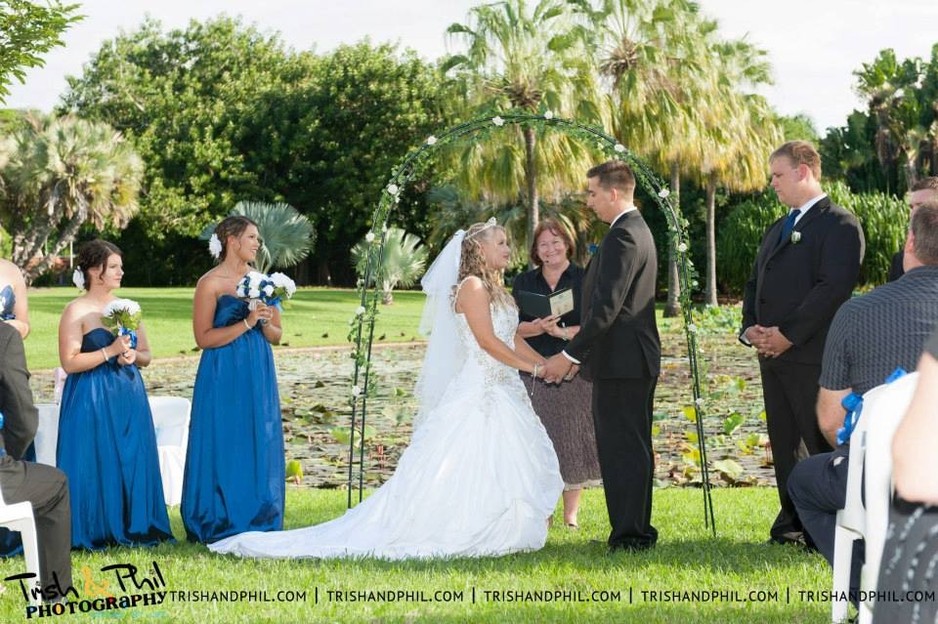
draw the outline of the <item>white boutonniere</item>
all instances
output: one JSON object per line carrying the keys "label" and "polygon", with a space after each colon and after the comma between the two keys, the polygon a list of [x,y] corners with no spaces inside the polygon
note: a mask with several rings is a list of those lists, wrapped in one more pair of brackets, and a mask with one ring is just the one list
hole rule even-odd
{"label": "white boutonniere", "polygon": [[798,244],[801,240],[802,236],[800,231],[792,231],[791,233],[790,240],[792,244]]}

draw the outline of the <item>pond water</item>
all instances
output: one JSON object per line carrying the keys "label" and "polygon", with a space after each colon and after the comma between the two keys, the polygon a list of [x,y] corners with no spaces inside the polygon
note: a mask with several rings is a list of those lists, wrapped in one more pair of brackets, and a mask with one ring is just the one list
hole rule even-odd
{"label": "pond water", "polygon": [[[302,464],[302,485],[327,488],[344,488],[348,478],[348,432],[351,414],[348,402],[353,366],[350,347],[307,349],[275,348],[287,460],[297,460]],[[758,370],[743,352],[730,352],[732,356],[715,357],[708,364],[709,393],[706,424],[709,464],[713,483],[742,486],[774,484],[770,449],[766,446],[765,424],[761,419],[761,391],[758,387]],[[373,369],[377,375],[377,395],[368,400],[365,451],[365,484],[372,487],[386,481],[409,439],[415,402],[412,392],[424,351],[423,343],[374,346]],[[700,481],[695,425],[685,414],[685,407],[691,404],[690,375],[680,339],[663,344],[662,372],[656,392],[654,439],[656,458],[656,476],[660,485],[692,485]],[[191,399],[198,357],[159,359],[142,371],[149,394],[183,396]],[[37,403],[52,401],[53,371],[36,371],[31,380]]]}

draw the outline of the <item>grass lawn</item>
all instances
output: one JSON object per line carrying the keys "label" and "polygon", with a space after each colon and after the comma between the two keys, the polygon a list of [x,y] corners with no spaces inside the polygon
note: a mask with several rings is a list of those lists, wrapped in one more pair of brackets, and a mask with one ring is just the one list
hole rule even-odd
{"label": "grass lawn", "polygon": [[[348,322],[359,303],[356,291],[319,288],[298,289],[283,315],[284,334],[282,347],[308,347],[347,344]],[[136,300],[142,308],[144,322],[155,358],[197,354],[191,327],[192,297],[195,288],[123,288],[116,292],[117,296]],[[64,306],[79,294],[75,288],[47,288],[30,290],[29,295],[31,333],[26,342],[27,358],[30,369],[48,369],[58,367],[57,335],[59,319]],[[424,298],[422,292],[395,292],[395,304],[380,307],[375,338],[384,342],[399,342],[415,340]]]}
{"label": "grass lawn", "polygon": [[[114,571],[100,571],[103,566],[131,563],[141,569],[137,578],[153,577],[152,562],[156,561],[169,592],[162,604],[65,618],[61,621],[126,620],[189,622],[633,622],[697,622],[752,623],[822,622],[829,615],[829,603],[808,600],[808,593],[830,587],[830,570],[820,556],[793,548],[765,545],[766,532],[776,507],[775,491],[768,488],[719,489],[713,494],[721,526],[716,540],[703,529],[701,495],[696,489],[669,488],[656,491],[653,520],[662,535],[657,549],[644,553],[607,555],[601,545],[591,544],[590,539],[604,539],[608,528],[601,490],[588,490],[584,497],[580,531],[563,528],[558,510],[544,550],[492,559],[461,559],[425,562],[244,560],[210,553],[205,547],[182,542],[149,549],[114,548],[100,553],[74,553],[75,584],[83,600],[109,592],[116,597],[140,592],[120,590]],[[288,487],[286,528],[305,526],[341,515],[345,505],[344,491]],[[11,622],[24,619],[24,604],[17,586],[9,582],[0,600],[0,621]],[[0,574],[15,574],[21,559],[0,561]],[[184,535],[176,508],[170,512],[177,540]],[[497,592],[516,592],[514,601],[496,600]],[[195,602],[192,592],[216,592],[215,601],[209,594]],[[217,592],[236,593],[238,600],[222,598]],[[661,602],[662,592],[669,592],[670,601]]]}
{"label": "grass lawn", "polygon": [[[352,621],[379,622],[611,622],[818,622],[826,620],[830,603],[811,600],[808,593],[830,589],[830,570],[821,557],[786,547],[764,545],[778,505],[774,487],[717,488],[713,493],[718,538],[704,529],[702,495],[698,488],[665,487],[655,492],[654,522],[661,532],[659,547],[648,553],[610,555],[589,540],[605,538],[608,527],[601,490],[586,492],[578,532],[561,527],[559,512],[544,550],[495,559],[389,563],[376,561],[255,561],[212,555],[204,547],[183,542],[150,549],[115,548],[99,553],[74,553],[75,584],[83,600],[109,594],[118,597],[141,592],[121,588],[114,573],[100,570],[107,565],[131,563],[140,569],[140,576],[153,577],[152,564],[157,563],[170,593],[160,605],[65,617],[82,621],[105,619],[198,622]],[[333,363],[321,353],[287,351],[294,347],[347,345],[348,322],[359,302],[354,290],[300,289],[284,315],[284,345],[278,348],[278,373],[288,439],[310,452],[307,483],[324,483],[314,467],[333,472],[319,430],[344,425],[344,399],[352,367],[346,356],[336,352]],[[742,443],[764,433],[757,368],[750,352],[738,346],[734,334],[739,308],[711,308],[701,316],[701,363],[707,386],[713,460],[732,456],[751,474],[766,454],[759,441]],[[693,479],[693,427],[680,413],[689,400],[689,378],[681,319],[658,319],[663,343],[663,370],[656,396],[656,450],[660,455],[659,483],[683,483]],[[117,294],[140,302],[155,356],[165,360],[150,367],[144,377],[162,393],[190,395],[195,361],[173,362],[172,358],[197,355],[191,331],[191,288],[126,289]],[[56,335],[60,310],[78,291],[62,288],[30,291],[32,333],[26,342],[28,362],[42,386],[51,388],[51,368],[58,366]],[[288,485],[286,528],[305,526],[337,517],[344,511],[346,491]],[[424,296],[418,292],[399,292],[394,306],[380,306],[375,344],[415,340]],[[412,372],[395,370],[404,358],[399,348],[377,354],[380,391],[402,401],[397,385],[412,385]],[[26,616],[17,585],[7,581],[0,597],[0,621],[20,621]],[[392,422],[373,437],[393,459],[406,440]],[[0,560],[3,577],[18,572],[22,559]],[[170,513],[177,540],[184,536],[177,508]],[[375,403],[373,423],[395,420]],[[746,423],[735,431],[724,421],[740,416]],[[716,482],[743,483],[742,479],[718,478]],[[344,465],[344,450],[333,460]]]}

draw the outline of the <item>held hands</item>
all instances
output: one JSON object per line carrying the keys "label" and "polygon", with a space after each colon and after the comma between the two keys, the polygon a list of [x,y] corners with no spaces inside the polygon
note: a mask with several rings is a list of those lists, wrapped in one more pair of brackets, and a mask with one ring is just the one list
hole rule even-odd
{"label": "held hands", "polygon": [[772,358],[777,357],[793,346],[793,343],[786,338],[779,330],[778,326],[766,327],[758,325],[748,327],[745,333],[746,337],[757,351],[760,356]]}
{"label": "held hands", "polygon": [[543,367],[541,375],[546,383],[551,383],[558,384],[564,381],[570,381],[578,373],[579,367],[575,365],[567,358],[563,354],[558,353],[547,360]]}

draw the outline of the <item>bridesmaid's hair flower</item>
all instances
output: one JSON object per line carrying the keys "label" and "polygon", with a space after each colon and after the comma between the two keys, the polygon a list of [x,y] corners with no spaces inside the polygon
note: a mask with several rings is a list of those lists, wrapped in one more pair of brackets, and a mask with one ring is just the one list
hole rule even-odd
{"label": "bridesmaid's hair flower", "polygon": [[220,240],[217,235],[218,234],[213,233],[209,240],[208,246],[209,252],[213,258],[218,259],[221,253],[222,249],[222,245]]}
{"label": "bridesmaid's hair flower", "polygon": [[85,280],[83,271],[80,267],[76,267],[72,275],[72,282],[77,288],[81,290],[85,290]]}

